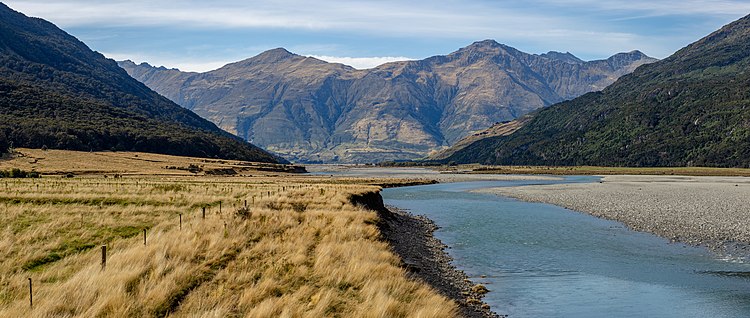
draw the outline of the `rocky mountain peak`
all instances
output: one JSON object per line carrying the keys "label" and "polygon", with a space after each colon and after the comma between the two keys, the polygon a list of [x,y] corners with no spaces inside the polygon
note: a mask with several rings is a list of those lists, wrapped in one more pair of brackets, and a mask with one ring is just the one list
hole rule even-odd
{"label": "rocky mountain peak", "polygon": [[474,64],[481,61],[493,60],[501,56],[508,56],[515,55],[519,52],[511,47],[499,43],[494,40],[488,39],[489,40],[478,41],[474,43],[448,55],[447,58],[457,62],[463,66]]}
{"label": "rocky mountain peak", "polygon": [[614,55],[607,59],[607,62],[615,68],[621,68],[632,64],[637,61],[654,62],[658,60],[653,58],[652,58],[641,52],[642,51],[634,50],[629,52],[623,53],[618,53]]}
{"label": "rocky mountain peak", "polygon": [[277,63],[296,57],[301,57],[301,56],[290,52],[283,48],[277,48],[265,51],[255,56],[240,62],[241,63],[246,62],[256,64],[272,64]]}
{"label": "rocky mountain peak", "polygon": [[563,61],[564,62],[574,64],[578,64],[585,63],[585,62],[569,52],[562,53],[562,52],[553,51],[549,51],[549,52],[541,54],[540,56],[550,59]]}
{"label": "rocky mountain peak", "polygon": [[507,51],[510,47],[499,43],[491,39],[480,41],[475,42],[470,45],[463,48],[457,51],[456,53],[466,52],[477,53],[483,53],[489,55],[496,55],[502,51]]}

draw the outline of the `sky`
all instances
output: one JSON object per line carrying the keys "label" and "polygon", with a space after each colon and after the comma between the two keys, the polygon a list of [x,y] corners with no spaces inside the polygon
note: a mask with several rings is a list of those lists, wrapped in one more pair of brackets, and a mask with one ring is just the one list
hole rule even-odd
{"label": "sky", "polygon": [[663,58],[726,24],[750,13],[750,0],[445,0],[373,1],[295,0],[257,1],[224,0],[214,1],[192,0],[13,0],[3,2],[21,13],[50,21],[106,56],[118,60],[125,59],[189,71],[207,71],[254,56],[266,50],[281,47],[295,53],[362,68],[369,68],[390,61],[422,58],[447,54],[476,41],[491,39],[529,53],[543,53],[549,51],[569,52],[585,60],[604,59],[616,53],[639,50],[652,57]]}

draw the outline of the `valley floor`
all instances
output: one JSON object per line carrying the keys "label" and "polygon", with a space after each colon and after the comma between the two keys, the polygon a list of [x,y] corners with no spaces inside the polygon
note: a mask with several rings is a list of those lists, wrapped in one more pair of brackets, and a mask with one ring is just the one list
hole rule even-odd
{"label": "valley floor", "polygon": [[[276,167],[256,166],[247,163],[130,153],[84,153],[22,149],[23,155],[0,161],[0,171],[18,167],[48,174],[39,179],[0,179],[0,317],[283,317],[458,317],[460,300],[448,298],[426,283],[410,275],[379,230],[377,213],[360,205],[379,200],[379,186],[395,186],[427,181],[386,178],[310,176],[280,173]],[[232,176],[212,176],[211,171],[232,171]],[[102,247],[106,247],[106,264],[102,264]],[[32,285],[33,305],[30,301],[29,281]]]}
{"label": "valley floor", "polygon": [[705,245],[718,251],[733,254],[747,255],[750,251],[746,249],[750,242],[750,199],[750,178],[740,177],[640,176],[603,176],[601,182],[580,184],[540,185],[504,188],[483,189],[477,191],[493,193],[526,201],[548,203],[591,214],[595,216],[622,222],[634,230],[649,232],[672,240],[698,245]]}
{"label": "valley floor", "polygon": [[[82,152],[51,150],[19,149],[13,157],[0,160],[0,170],[20,169],[42,173],[42,178],[0,180],[0,317],[81,317],[112,316],[125,317],[248,317],[497,317],[481,299],[484,294],[453,266],[443,244],[432,236],[435,226],[430,220],[383,207],[379,188],[471,179],[477,176],[448,177],[422,170],[407,174],[367,173],[359,176],[304,175],[285,173],[299,169],[289,166],[123,152]],[[106,265],[102,263],[102,249],[106,247]]]}

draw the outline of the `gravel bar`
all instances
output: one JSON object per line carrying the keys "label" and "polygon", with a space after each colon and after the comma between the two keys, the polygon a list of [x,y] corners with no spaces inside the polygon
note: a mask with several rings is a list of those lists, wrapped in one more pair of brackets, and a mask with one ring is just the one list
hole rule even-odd
{"label": "gravel bar", "polygon": [[496,188],[476,190],[511,197],[525,201],[547,203],[590,214],[602,218],[619,221],[634,230],[648,232],[676,241],[705,246],[716,252],[740,255],[747,257],[750,253],[750,177],[687,177],[665,176],[605,176],[598,183],[543,185]]}

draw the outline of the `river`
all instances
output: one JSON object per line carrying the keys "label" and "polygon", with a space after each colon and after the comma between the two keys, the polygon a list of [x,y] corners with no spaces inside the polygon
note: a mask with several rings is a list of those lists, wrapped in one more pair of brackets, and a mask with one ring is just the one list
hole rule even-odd
{"label": "river", "polygon": [[726,273],[750,272],[750,265],[737,260],[722,259],[703,248],[674,243],[653,235],[629,230],[619,223],[600,219],[552,205],[523,202],[490,194],[467,192],[478,188],[564,182],[593,182],[597,177],[567,177],[561,181],[485,181],[453,183],[386,189],[382,193],[386,203],[431,218],[440,227],[435,236],[450,246],[449,253],[455,260],[454,265],[468,274],[475,283],[485,284],[491,291],[484,300],[498,313],[518,317],[750,317],[750,278],[726,275]]}

